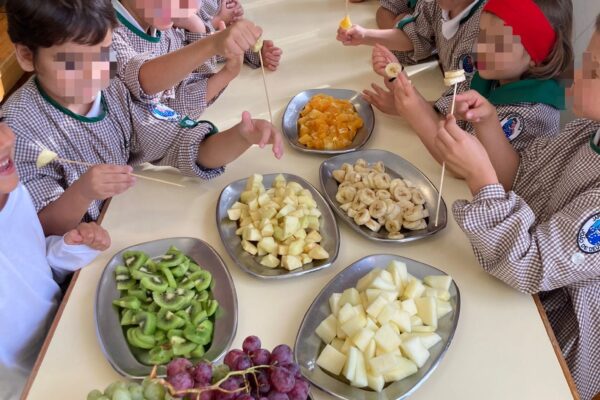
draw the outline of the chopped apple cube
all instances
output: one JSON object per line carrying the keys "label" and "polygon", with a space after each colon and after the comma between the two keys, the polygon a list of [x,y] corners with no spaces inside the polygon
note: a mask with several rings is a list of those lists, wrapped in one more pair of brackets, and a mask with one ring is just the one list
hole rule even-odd
{"label": "chopped apple cube", "polygon": [[263,237],[258,243],[258,248],[260,248],[264,249],[267,253],[277,253],[278,247],[273,237]]}
{"label": "chopped apple cube", "polygon": [[253,227],[248,226],[243,232],[242,236],[243,240],[250,241],[259,241],[262,237],[259,230]]}
{"label": "chopped apple cube", "polygon": [[380,295],[376,300],[372,302],[370,306],[366,310],[368,315],[373,317],[376,318],[383,309],[388,303],[388,302],[384,297]]}
{"label": "chopped apple cube", "polygon": [[425,287],[418,278],[410,281],[403,292],[402,299],[415,299],[421,297],[425,290]]}
{"label": "chopped apple cube", "polygon": [[437,320],[438,322],[437,314],[437,310],[436,299],[432,297],[423,297],[414,300],[417,307],[417,315],[422,319],[424,324],[437,328]]}
{"label": "chopped apple cube", "polygon": [[305,241],[308,243],[312,242],[316,243],[320,243],[322,241],[322,237],[317,230],[312,230],[311,232],[306,235]]}
{"label": "chopped apple cube", "polygon": [[352,287],[345,290],[344,291],[340,300],[340,305],[342,306],[348,303],[354,306],[361,304],[359,291]]}
{"label": "chopped apple cube", "polygon": [[429,352],[422,343],[418,337],[411,337],[401,343],[400,347],[402,352],[420,368],[424,365],[430,356]]}
{"label": "chopped apple cube", "polygon": [[267,254],[269,255],[264,256],[261,261],[260,264],[266,267],[271,268],[275,268],[279,266],[280,262],[280,260],[275,256],[271,254]]}
{"label": "chopped apple cube", "polygon": [[452,283],[452,277],[447,275],[439,275],[435,276],[428,276],[424,277],[423,282],[427,285],[433,288],[439,289],[444,291],[448,291]]}
{"label": "chopped apple cube", "polygon": [[375,334],[375,340],[378,346],[385,350],[385,351],[390,352],[397,348],[401,342],[399,335],[390,324],[384,324]]}
{"label": "chopped apple cube", "polygon": [[324,248],[319,245],[315,245],[308,253],[308,255],[312,258],[316,260],[321,260],[329,258],[329,254]]}
{"label": "chopped apple cube", "polygon": [[350,348],[353,347],[352,342],[350,338],[346,338],[343,345],[342,346],[341,351],[343,354],[347,354],[348,353]]}
{"label": "chopped apple cube", "polygon": [[382,375],[373,375],[368,373],[367,375],[368,387],[377,392],[381,392],[383,389],[385,385],[385,381]]}
{"label": "chopped apple cube", "polygon": [[359,314],[357,312],[351,304],[348,303],[342,306],[341,306],[337,317],[341,325],[342,324]]}
{"label": "chopped apple cube", "polygon": [[341,307],[340,302],[342,294],[338,293],[334,293],[330,296],[329,301],[329,305],[332,313],[337,317],[340,307]]}
{"label": "chopped apple cube", "polygon": [[325,319],[321,322],[315,331],[316,334],[327,344],[331,343],[332,340],[336,337],[337,323],[338,323],[336,317],[332,314]]}
{"label": "chopped apple cube", "polygon": [[438,299],[436,300],[437,312],[438,320],[445,316],[446,315],[452,312],[452,305],[447,301],[443,301]]}
{"label": "chopped apple cube", "polygon": [[304,246],[304,240],[302,239],[297,239],[299,240],[295,240],[291,243],[290,244],[288,248],[288,255],[298,256],[302,254]]}
{"label": "chopped apple cube", "polygon": [[354,380],[358,359],[361,352],[355,347],[353,346],[348,349],[346,361],[342,371],[343,376],[350,381]]}
{"label": "chopped apple cube", "polygon": [[373,338],[376,333],[366,328],[362,328],[353,335],[352,336],[352,340],[355,346],[360,350],[364,352],[369,344]]}
{"label": "chopped apple cube", "polygon": [[412,361],[403,357],[400,357],[396,359],[397,364],[396,368],[388,372],[383,375],[385,382],[393,382],[401,380],[416,373],[418,370],[417,365]]}
{"label": "chopped apple cube", "polygon": [[297,256],[296,256],[287,255],[282,257],[282,261],[281,264],[285,269],[289,270],[293,270],[302,267],[302,263],[301,259]]}
{"label": "chopped apple cube", "polygon": [[317,365],[329,372],[335,375],[339,375],[346,362],[347,357],[343,354],[330,345],[326,345],[322,352],[320,354],[317,360]]}
{"label": "chopped apple cube", "polygon": [[438,343],[441,342],[442,338],[436,333],[432,332],[422,333],[417,333],[419,332],[411,334],[419,338],[426,349],[429,349]]}
{"label": "chopped apple cube", "polygon": [[242,210],[238,208],[239,209],[234,209],[232,208],[226,211],[230,220],[235,221],[239,220],[241,216]]}
{"label": "chopped apple cube", "polygon": [[[300,223],[298,217],[286,216],[284,218],[283,234],[284,238],[287,238],[291,236],[297,231],[300,229]],[[281,214],[281,209],[280,212]]]}
{"label": "chopped apple cube", "polygon": [[378,324],[372,318],[368,316],[367,318],[367,322],[365,326],[365,329],[368,329],[374,331],[372,332],[376,332],[379,328]]}
{"label": "chopped apple cube", "polygon": [[244,251],[245,251],[252,255],[256,255],[258,251],[258,249],[253,244],[248,241],[244,240],[242,240],[241,244]]}

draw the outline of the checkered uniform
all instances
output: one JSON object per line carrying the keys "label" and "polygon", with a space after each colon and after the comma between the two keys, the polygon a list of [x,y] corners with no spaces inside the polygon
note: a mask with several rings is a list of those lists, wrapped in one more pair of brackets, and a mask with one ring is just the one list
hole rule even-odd
{"label": "checkered uniform", "polygon": [[[214,126],[209,122],[200,123],[194,128],[180,128],[177,122],[167,122],[156,119],[143,107],[133,101],[127,88],[117,79],[113,79],[110,86],[102,92],[106,113],[104,118],[97,122],[84,122],[67,115],[44,99],[32,78],[7,100],[0,111],[0,115],[16,133],[16,165],[22,182],[30,193],[37,212],[60,197],[64,191],[84,174],[88,168],[84,166],[54,162],[40,169],[36,168],[36,160],[43,146],[55,152],[62,158],[95,164],[138,165],[145,162],[150,162],[156,165],[176,167],[185,175],[210,179],[222,174],[223,169],[204,169],[196,163],[199,144],[214,130]],[[99,217],[102,201],[94,201],[85,215],[85,221],[95,220]]]}
{"label": "checkered uniform", "polygon": [[[202,6],[197,14],[202,20],[207,30],[207,34],[203,34],[204,37],[217,31],[212,24],[212,20],[219,10],[221,1],[219,0],[209,0],[207,1],[203,1]],[[253,68],[257,68],[261,66],[259,54],[254,52],[250,49],[244,53],[244,63]],[[222,57],[217,55],[216,62],[223,62],[226,60]]]}
{"label": "checkered uniform", "polygon": [[410,8],[408,0],[380,0],[380,6],[388,10],[397,16],[401,14],[411,14],[414,10]]}
{"label": "checkered uniform", "polygon": [[[584,228],[600,214],[600,148],[592,149],[591,138],[600,127],[600,123],[582,119],[571,122],[557,138],[538,138],[521,155],[521,161],[512,191],[506,193],[501,185],[491,185],[483,188],[471,202],[457,201],[453,206],[455,219],[471,241],[474,252],[483,268],[489,273],[524,293],[540,293],[540,297],[583,400],[589,400],[600,391],[600,222],[596,222],[596,230]],[[581,245],[583,239],[599,244],[595,250]]]}
{"label": "checkered uniform", "polygon": [[202,39],[205,35],[188,32],[182,29],[172,28],[161,32],[161,40],[155,44],[139,36],[124,25],[120,23],[113,33],[113,44],[117,57],[117,75],[125,84],[135,99],[149,105],[155,102],[161,102],[183,115],[194,113],[198,114],[205,110],[213,101],[206,98],[208,79],[217,72],[216,63],[210,60],[198,70],[192,73],[175,87],[155,95],[148,95],[142,88],[139,81],[139,73],[144,62],[182,48],[187,44]]}
{"label": "checkered uniform", "polygon": [[[541,103],[529,103],[523,102],[513,104],[496,106],[497,113],[500,121],[503,125],[504,133],[515,149],[519,152],[530,146],[537,137],[552,137],[557,136],[560,132],[560,111],[552,106]],[[453,93],[443,96],[435,103],[435,108],[443,115],[447,115],[451,112],[451,108]],[[511,119],[517,120],[520,126],[520,133],[516,132],[514,136],[505,124],[509,123]],[[472,124],[466,121],[457,121],[460,127],[471,134],[476,134]]]}
{"label": "checkered uniform", "polygon": [[458,93],[468,90],[472,78],[475,72],[474,63],[467,67],[464,61],[469,56],[474,60],[474,48],[480,31],[479,20],[485,3],[477,6],[473,13],[466,21],[462,22],[458,31],[450,40],[446,39],[442,32],[442,10],[436,1],[423,0],[418,2],[414,13],[409,17],[412,22],[407,23],[400,28],[406,34],[413,44],[414,50],[407,52],[394,52],[402,64],[416,64],[437,53],[443,71],[465,69],[467,80],[459,85]]}

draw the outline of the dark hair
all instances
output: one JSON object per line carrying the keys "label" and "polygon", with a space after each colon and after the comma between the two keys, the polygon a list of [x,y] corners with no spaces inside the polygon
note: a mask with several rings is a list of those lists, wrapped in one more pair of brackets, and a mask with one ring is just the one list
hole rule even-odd
{"label": "dark hair", "polygon": [[110,0],[6,0],[6,10],[8,21],[8,33],[13,43],[24,45],[34,52],[40,47],[45,48],[63,44],[70,41],[84,45],[95,45],[103,41],[109,30],[116,26],[116,17]]}
{"label": "dark hair", "polygon": [[556,42],[548,57],[541,64],[529,69],[525,76],[529,78],[540,79],[550,79],[564,77],[565,73],[573,68],[574,57],[572,40],[573,18],[573,6],[571,0],[534,0],[554,29],[556,33]]}

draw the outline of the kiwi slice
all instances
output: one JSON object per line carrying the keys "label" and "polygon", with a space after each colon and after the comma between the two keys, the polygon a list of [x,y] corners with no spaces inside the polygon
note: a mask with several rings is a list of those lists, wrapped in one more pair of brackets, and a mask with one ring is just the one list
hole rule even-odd
{"label": "kiwi slice", "polygon": [[135,287],[136,283],[137,282],[133,279],[129,278],[127,280],[121,281],[117,281],[117,289],[120,291],[126,291]]}
{"label": "kiwi slice", "polygon": [[165,330],[157,329],[154,335],[155,341],[160,344],[164,343],[167,341],[166,332],[164,331]]}
{"label": "kiwi slice", "polygon": [[205,310],[208,317],[212,316],[217,312],[219,305],[217,300],[211,299],[213,300],[209,300],[206,302],[204,310]]}
{"label": "kiwi slice", "polygon": [[129,309],[127,309],[122,312],[120,323],[122,326],[131,325],[135,325],[136,323],[136,315],[137,311]]}
{"label": "kiwi slice", "polygon": [[120,307],[125,309],[138,310],[140,309],[142,304],[140,300],[136,297],[132,296],[125,296],[118,299],[113,300],[113,305]]}
{"label": "kiwi slice", "polygon": [[137,327],[138,328],[129,328],[126,334],[129,344],[135,347],[145,349],[152,349],[155,345],[155,340],[153,335],[146,335],[142,332],[141,328]]}
{"label": "kiwi slice", "polygon": [[128,296],[132,296],[137,298],[143,303],[147,303],[149,299],[147,295],[147,294],[146,290],[137,288],[132,288],[127,291]]}
{"label": "kiwi slice", "polygon": [[176,356],[182,356],[189,359],[191,351],[195,350],[198,345],[196,343],[188,342],[184,342],[186,343],[178,344],[174,344],[172,347],[173,354]]}
{"label": "kiwi slice", "polygon": [[179,278],[184,276],[188,270],[189,268],[189,262],[186,258],[184,261],[180,263],[176,266],[172,268],[171,269],[172,272],[174,276]]}
{"label": "kiwi slice", "polygon": [[195,300],[201,303],[203,303],[209,300],[209,292],[205,290],[198,292],[195,296]]}
{"label": "kiwi slice", "polygon": [[138,251],[127,251],[123,253],[123,259],[128,268],[136,269],[142,266],[149,258],[144,252]]}
{"label": "kiwi slice", "polygon": [[172,330],[168,330],[166,336],[167,334],[167,339],[171,340],[174,337],[183,337],[183,330],[179,329],[170,329]]}
{"label": "kiwi slice", "polygon": [[199,311],[192,315],[191,322],[194,326],[197,326],[209,317],[206,311],[202,310]]}
{"label": "kiwi slice", "polygon": [[140,281],[141,286],[146,289],[151,291],[160,293],[164,292],[168,289],[169,285],[165,279],[160,276],[154,275],[150,277],[143,277]]}
{"label": "kiwi slice", "polygon": [[131,268],[130,273],[132,278],[137,279],[135,280],[140,280],[145,277],[151,277],[155,276],[154,272],[150,269],[143,265],[136,268]]}
{"label": "kiwi slice", "polygon": [[186,327],[183,332],[185,338],[194,343],[198,344],[205,345],[211,342],[213,330],[213,324],[210,320],[206,319],[199,324],[195,327],[191,326]]}
{"label": "kiwi slice", "polygon": [[201,271],[202,269],[199,265],[194,262],[191,258],[187,257],[187,258],[189,261],[189,265],[188,272],[192,272],[190,273]]}
{"label": "kiwi slice", "polygon": [[115,275],[119,275],[124,274],[128,275],[130,274],[129,270],[130,269],[125,266],[121,265],[117,265],[114,270],[115,274]]}
{"label": "kiwi slice", "polygon": [[172,349],[168,346],[156,346],[149,351],[149,361],[154,365],[160,365],[168,363],[173,357],[174,353]]}
{"label": "kiwi slice", "polygon": [[186,310],[179,310],[175,312],[175,314],[184,320],[186,325],[191,324],[191,320],[190,315]]}
{"label": "kiwi slice", "polygon": [[208,289],[209,288],[212,281],[212,275],[207,271],[203,270],[197,272],[193,274],[195,283],[196,290],[200,292]]}
{"label": "kiwi slice", "polygon": [[158,265],[158,269],[162,274],[166,280],[168,284],[168,286],[174,289],[177,288],[177,283],[172,273],[168,267]]}
{"label": "kiwi slice", "polygon": [[165,331],[169,331],[169,330],[178,328],[184,326],[186,321],[182,318],[171,311],[165,309],[161,309],[157,315],[157,327]]}
{"label": "kiwi slice", "polygon": [[190,357],[197,359],[204,357],[205,353],[205,349],[203,345],[197,345],[197,347],[190,353]]}
{"label": "kiwi slice", "polygon": [[160,263],[168,267],[173,267],[177,266],[188,259],[182,252],[175,247],[171,246],[164,256],[162,256]]}
{"label": "kiwi slice", "polygon": [[169,340],[169,341],[172,346],[177,345],[183,344],[187,342],[187,341],[183,336],[183,334],[181,330],[181,335],[173,335]]}
{"label": "kiwi slice", "polygon": [[155,313],[145,311],[141,311],[136,314],[135,318],[137,323],[141,329],[143,334],[149,336],[154,334],[156,330],[157,322],[157,317]]}
{"label": "kiwi slice", "polygon": [[176,311],[184,308],[186,303],[186,298],[175,293],[175,292],[167,290],[167,291],[162,293],[154,292],[152,293],[152,297],[157,305],[164,309],[172,311]]}

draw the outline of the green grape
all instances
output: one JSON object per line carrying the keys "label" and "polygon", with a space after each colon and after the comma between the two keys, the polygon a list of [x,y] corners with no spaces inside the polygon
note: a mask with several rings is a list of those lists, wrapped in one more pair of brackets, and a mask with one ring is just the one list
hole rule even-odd
{"label": "green grape", "polygon": [[160,383],[156,382],[149,382],[144,389],[143,393],[146,400],[163,400],[165,395],[165,389]]}
{"label": "green grape", "polygon": [[104,394],[105,397],[112,398],[114,394],[114,392],[118,389],[128,390],[127,389],[127,383],[119,381],[117,382],[112,383],[105,389]]}
{"label": "green grape", "polygon": [[128,385],[128,389],[131,396],[131,400],[144,400],[143,389],[141,385],[134,383],[132,383]]}
{"label": "green grape", "polygon": [[88,393],[86,400],[97,400],[104,395],[103,394],[103,393],[98,390],[94,390]]}
{"label": "green grape", "polygon": [[123,388],[119,388],[114,391],[111,400],[131,400],[131,396],[128,390]]}

